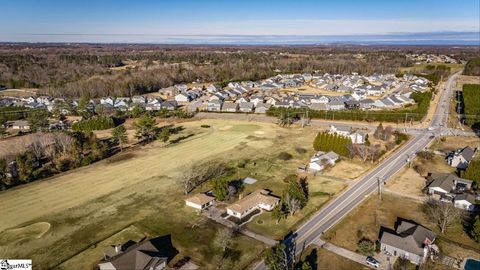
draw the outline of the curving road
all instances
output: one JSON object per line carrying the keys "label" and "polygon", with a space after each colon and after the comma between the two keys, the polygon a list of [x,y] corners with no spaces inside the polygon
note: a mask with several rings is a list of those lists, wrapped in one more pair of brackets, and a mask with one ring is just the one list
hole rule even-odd
{"label": "curving road", "polygon": [[[450,76],[446,83],[445,89],[442,93],[430,125],[428,129],[419,130],[417,135],[413,135],[414,137],[407,143],[390,156],[381,162],[379,165],[316,213],[285,241],[285,243],[295,249],[295,254],[298,255],[302,252],[304,248],[310,245],[326,231],[333,226],[358,205],[370,194],[377,190],[379,181],[382,184],[406,165],[415,154],[425,148],[433,141],[434,137],[439,136],[444,132],[443,127],[447,121],[448,117],[448,106],[451,95],[453,83],[460,73],[460,72]],[[262,261],[253,268],[260,270],[267,269],[263,261]]]}

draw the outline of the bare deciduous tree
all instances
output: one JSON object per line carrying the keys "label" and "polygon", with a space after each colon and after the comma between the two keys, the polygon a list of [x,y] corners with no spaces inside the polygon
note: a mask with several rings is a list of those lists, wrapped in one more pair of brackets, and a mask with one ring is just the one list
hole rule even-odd
{"label": "bare deciduous tree", "polygon": [[293,216],[301,207],[301,202],[297,199],[293,197],[288,193],[286,193],[284,197],[284,201],[291,216]]}
{"label": "bare deciduous tree", "polygon": [[56,133],[54,137],[54,142],[55,152],[62,156],[65,156],[69,154],[73,143],[74,139],[66,134]]}
{"label": "bare deciduous tree", "polygon": [[231,229],[227,228],[223,228],[218,230],[215,236],[214,241],[214,245],[223,252],[224,252],[233,245],[233,232]]}
{"label": "bare deciduous tree", "polygon": [[208,180],[217,177],[225,175],[228,171],[228,167],[224,164],[220,163],[220,164],[213,163],[207,164],[201,164],[193,167],[188,170],[177,180],[177,184],[183,188],[184,194],[190,193],[194,188]]}
{"label": "bare deciduous tree", "polygon": [[434,199],[429,199],[424,203],[423,209],[426,214],[430,219],[434,220],[437,225],[441,231],[443,233],[457,221],[460,216],[461,211],[453,205],[453,203],[439,201]]}

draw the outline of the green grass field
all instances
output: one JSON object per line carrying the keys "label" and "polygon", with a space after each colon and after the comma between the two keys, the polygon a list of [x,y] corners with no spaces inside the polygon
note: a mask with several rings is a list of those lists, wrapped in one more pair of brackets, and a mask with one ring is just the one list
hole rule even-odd
{"label": "green grass field", "polygon": [[[194,135],[172,146],[157,142],[136,150],[127,151],[112,158],[47,179],[20,186],[0,193],[0,216],[5,217],[0,224],[0,257],[32,258],[37,269],[55,268],[67,269],[81,261],[82,269],[88,269],[102,258],[103,246],[135,236],[122,233],[133,225],[137,234],[149,237],[171,234],[173,243],[182,256],[188,256],[203,269],[215,268],[213,259],[216,255],[212,243],[215,234],[221,226],[211,221],[184,205],[184,196],[175,181],[188,167],[211,161],[225,162],[236,169],[232,179],[249,176],[259,179],[256,184],[244,187],[246,192],[259,188],[271,188],[275,194],[280,195],[284,184],[282,180],[286,175],[294,173],[298,165],[306,162],[313,152],[311,145],[317,131],[311,128],[301,129],[285,129],[272,124],[234,121],[202,120],[181,123],[185,129],[177,136]],[[252,222],[252,229],[262,232],[271,231],[273,236],[281,235],[303,218],[321,206],[331,195],[344,187],[342,182],[318,177],[310,180],[311,200],[309,206],[273,230],[269,227],[272,221],[268,212]],[[244,236],[238,236],[235,248],[241,252],[235,264],[237,269],[243,269],[263,251],[265,245]],[[278,153],[283,151],[293,154],[293,159],[285,161],[277,159]],[[208,184],[194,191],[194,193],[208,189]],[[297,146],[306,149],[305,153],[296,152]],[[211,128],[201,128],[201,124],[209,124]]]}

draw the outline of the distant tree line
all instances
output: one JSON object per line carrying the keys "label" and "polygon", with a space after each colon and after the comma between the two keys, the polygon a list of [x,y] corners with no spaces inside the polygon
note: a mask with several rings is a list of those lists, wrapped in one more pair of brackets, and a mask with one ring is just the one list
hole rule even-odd
{"label": "distant tree line", "polygon": [[[209,46],[131,46],[113,45],[52,46],[44,45],[32,46],[25,50],[23,45],[13,46],[0,46],[0,84],[9,87],[39,87],[43,93],[61,97],[78,97],[88,93],[91,97],[108,96],[128,96],[150,92],[179,83],[187,83],[195,81],[206,82],[216,82],[224,85],[231,81],[263,79],[274,75],[277,68],[284,73],[311,72],[348,73],[357,72],[362,74],[385,73],[396,73],[399,67],[412,66],[413,64],[399,48],[392,47],[370,48],[359,48],[308,46],[274,47],[264,46],[229,47]],[[459,57],[467,58],[475,53],[468,48],[457,51]],[[425,51],[426,49],[410,47],[402,50],[408,53]],[[129,61],[135,61],[133,65],[123,69],[114,70],[110,68],[124,66]],[[427,49],[432,53],[446,51],[440,47]],[[363,57],[354,59],[351,54],[362,53]]]}

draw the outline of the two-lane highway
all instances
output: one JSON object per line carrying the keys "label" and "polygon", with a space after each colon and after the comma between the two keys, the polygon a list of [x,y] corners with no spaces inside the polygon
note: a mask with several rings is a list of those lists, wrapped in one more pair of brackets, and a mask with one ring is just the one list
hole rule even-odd
{"label": "two-lane highway", "polygon": [[[293,234],[289,240],[285,242],[295,242],[295,254],[297,255],[301,253],[303,249],[311,244],[327,230],[338,222],[359,204],[369,195],[377,189],[378,183],[382,184],[394,175],[410,161],[418,151],[420,151],[429,145],[433,140],[433,133],[435,136],[440,135],[442,127],[446,122],[448,118],[448,104],[451,94],[451,88],[455,79],[461,73],[456,73],[449,78],[445,84],[445,88],[440,98],[429,128],[422,130],[407,143],[383,161],[374,169],[355,183],[325,206],[316,213]],[[255,266],[255,269],[267,269],[263,261]]]}

